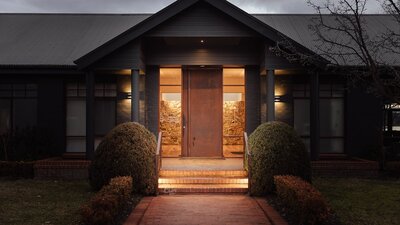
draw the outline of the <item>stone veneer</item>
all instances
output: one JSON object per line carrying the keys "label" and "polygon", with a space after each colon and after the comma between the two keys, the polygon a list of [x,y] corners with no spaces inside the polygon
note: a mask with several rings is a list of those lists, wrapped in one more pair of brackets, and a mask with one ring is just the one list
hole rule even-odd
{"label": "stone veneer", "polygon": [[[226,145],[243,145],[242,135],[244,131],[245,125],[245,105],[244,101],[225,101],[223,107],[223,133],[224,137],[223,144]],[[181,145],[181,101],[161,101],[160,106],[160,129],[163,133],[163,144],[170,145]]]}

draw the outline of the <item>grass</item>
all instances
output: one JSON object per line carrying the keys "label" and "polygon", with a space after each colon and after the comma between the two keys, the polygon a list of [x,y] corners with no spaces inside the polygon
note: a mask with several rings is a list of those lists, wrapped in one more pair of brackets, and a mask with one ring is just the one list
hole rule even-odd
{"label": "grass", "polygon": [[359,179],[349,178],[315,178],[313,183],[323,194],[343,224],[348,225],[381,225],[400,224],[400,180]]}
{"label": "grass", "polygon": [[92,194],[88,182],[84,181],[48,181],[26,180],[16,180],[12,181],[6,180],[0,180],[0,224],[5,225],[40,225],[44,224],[49,225],[70,225],[79,224],[79,216],[78,211],[81,204],[89,199]]}

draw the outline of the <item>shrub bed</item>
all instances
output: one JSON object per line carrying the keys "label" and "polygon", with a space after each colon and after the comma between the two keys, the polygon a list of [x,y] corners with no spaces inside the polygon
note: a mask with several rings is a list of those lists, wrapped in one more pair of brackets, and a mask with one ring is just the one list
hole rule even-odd
{"label": "shrub bed", "polygon": [[304,144],[293,128],[286,124],[281,122],[269,122],[260,125],[249,137],[249,144],[251,151],[251,161],[249,167],[251,174],[249,182],[250,182],[250,194],[255,195],[265,195],[274,191],[274,175],[293,175],[298,176],[308,181],[311,181],[311,169],[309,156]]}
{"label": "shrub bed", "polygon": [[33,167],[35,162],[18,162],[4,161],[0,161],[0,177],[22,178],[33,178],[34,176],[34,171]]}
{"label": "shrub bed", "polygon": [[103,186],[103,188],[90,199],[88,203],[85,204],[81,207],[80,212],[82,218],[82,222],[87,225],[108,225],[117,224],[120,214],[128,204],[130,200],[132,192],[132,177],[117,177],[112,179],[108,185]]}
{"label": "shrub bed", "polygon": [[319,191],[309,183],[305,181],[298,177],[292,176],[274,176],[274,180],[276,187],[276,191],[278,198],[289,210],[298,224],[319,224],[326,220],[330,215],[328,207],[326,202]]}
{"label": "shrub bed", "polygon": [[134,184],[133,191],[135,193],[147,195],[155,194],[157,189],[157,180],[154,159],[157,146],[155,136],[143,126],[137,123],[130,122],[119,125],[110,131],[102,141],[97,148],[89,169],[90,184],[94,190],[99,190],[101,187],[109,182],[111,178],[119,176],[131,176]]}

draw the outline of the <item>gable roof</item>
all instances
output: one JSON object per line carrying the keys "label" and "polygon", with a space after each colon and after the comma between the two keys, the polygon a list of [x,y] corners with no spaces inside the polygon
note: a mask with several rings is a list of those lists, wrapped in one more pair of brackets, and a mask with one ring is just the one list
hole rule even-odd
{"label": "gable roof", "polygon": [[11,65],[15,66],[22,65],[34,66],[38,65],[65,66],[75,66],[74,60],[84,55],[135,25],[142,21],[151,15],[145,14],[130,15],[80,14],[0,14],[0,65]]}
{"label": "gable roof", "polygon": [[[92,52],[99,47],[111,41],[116,37],[131,29],[152,16],[151,14],[0,14],[0,66],[39,66],[43,67],[54,66],[61,66],[76,67],[74,61]],[[257,14],[251,15],[247,14],[247,17],[252,17],[260,23],[280,32],[298,43],[314,52],[318,52],[315,46],[315,42],[316,38],[308,28],[314,15],[310,14]],[[400,29],[397,24],[393,22],[392,16],[388,15],[366,15],[366,20],[368,24],[367,31],[370,36],[376,35],[382,32],[388,27],[396,29]],[[400,56],[395,54],[384,54],[384,59],[394,65],[400,65]],[[334,17],[326,15],[327,18],[334,20]],[[234,11],[241,9],[232,9]]]}
{"label": "gable roof", "polygon": [[[80,58],[74,61],[80,68],[84,68],[88,66],[103,57],[109,54],[113,51],[125,45],[129,42],[139,37],[150,30],[199,2],[205,2],[218,9],[227,15],[249,27],[261,35],[273,41],[281,40],[282,34],[280,32],[268,25],[255,18],[241,9],[225,0],[178,0],[135,26],[131,28],[99,47]],[[294,41],[294,42],[301,51],[309,51],[308,49]]]}

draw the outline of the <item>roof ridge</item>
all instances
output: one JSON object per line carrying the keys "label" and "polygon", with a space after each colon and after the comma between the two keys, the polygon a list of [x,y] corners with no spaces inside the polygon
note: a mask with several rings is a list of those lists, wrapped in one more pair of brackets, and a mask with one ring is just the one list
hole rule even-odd
{"label": "roof ridge", "polygon": [[61,15],[72,16],[76,15],[87,16],[94,16],[98,15],[107,16],[114,16],[118,15],[123,16],[129,16],[144,15],[148,15],[150,16],[154,14],[155,13],[4,13],[0,12],[0,15]]}

